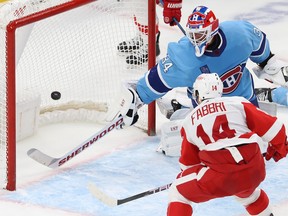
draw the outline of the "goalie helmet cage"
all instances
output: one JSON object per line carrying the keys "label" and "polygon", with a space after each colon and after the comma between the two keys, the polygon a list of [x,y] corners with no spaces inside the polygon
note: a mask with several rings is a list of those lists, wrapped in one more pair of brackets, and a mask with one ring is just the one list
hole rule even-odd
{"label": "goalie helmet cage", "polygon": [[[1,96],[0,111],[0,153],[1,187],[11,191],[16,190],[16,123],[17,92],[24,90],[39,93],[41,97],[40,109],[44,107],[51,109],[69,101],[92,101],[105,104],[109,107],[112,100],[119,89],[122,81],[129,79],[138,79],[150,68],[155,65],[156,60],[155,53],[156,13],[155,0],[148,0],[148,11],[141,9],[143,16],[148,16],[148,62],[140,65],[127,67],[124,57],[117,53],[117,45],[121,42],[133,37],[138,31],[133,20],[132,9],[138,6],[132,1],[126,0],[119,1],[115,0],[14,0],[0,4],[0,77],[0,92]],[[148,135],[155,135],[155,102],[148,105],[148,109],[143,109],[144,114],[139,113],[140,118],[144,118]],[[52,100],[50,95],[53,90],[59,90],[62,97],[58,100]],[[30,29],[29,37],[25,36],[26,29]],[[27,39],[24,47],[23,38]]]}

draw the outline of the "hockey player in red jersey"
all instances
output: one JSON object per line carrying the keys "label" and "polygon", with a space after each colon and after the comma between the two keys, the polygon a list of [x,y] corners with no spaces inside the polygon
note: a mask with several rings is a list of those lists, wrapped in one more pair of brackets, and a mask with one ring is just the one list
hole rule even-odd
{"label": "hockey player in red jersey", "polygon": [[181,171],[170,188],[169,193],[169,204],[167,210],[167,216],[191,216],[193,213],[192,202],[197,203],[204,202],[215,198],[219,198],[229,196],[234,196],[239,203],[242,204],[250,215],[270,216],[274,215],[269,205],[269,199],[266,193],[259,188],[259,184],[265,179],[265,163],[260,148],[264,148],[259,144],[262,140],[270,144],[266,147],[265,159],[269,161],[272,157],[276,162],[287,155],[287,138],[284,125],[275,117],[273,117],[262,111],[242,97],[221,97],[223,89],[223,85],[219,77],[215,72],[210,74],[200,74],[193,85],[193,96],[199,104],[185,119],[181,130],[181,134],[183,139],[180,159]]}

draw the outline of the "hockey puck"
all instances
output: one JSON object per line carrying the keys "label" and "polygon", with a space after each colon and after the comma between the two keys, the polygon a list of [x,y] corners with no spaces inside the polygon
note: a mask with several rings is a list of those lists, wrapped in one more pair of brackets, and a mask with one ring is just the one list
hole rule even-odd
{"label": "hockey puck", "polygon": [[51,94],[51,98],[54,100],[59,100],[61,97],[61,93],[57,91],[53,91]]}

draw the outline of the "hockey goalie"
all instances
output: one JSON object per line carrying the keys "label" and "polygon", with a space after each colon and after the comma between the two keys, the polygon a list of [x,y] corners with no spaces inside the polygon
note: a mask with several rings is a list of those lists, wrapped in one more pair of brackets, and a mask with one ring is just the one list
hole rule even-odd
{"label": "hockey goalie", "polygon": [[[280,62],[276,54],[272,54],[266,34],[251,23],[246,21],[224,21],[220,23],[212,10],[204,6],[199,6],[194,9],[192,13],[188,18],[186,26],[186,35],[177,42],[172,42],[168,44],[167,55],[132,85],[124,87],[123,98],[119,100],[121,113],[124,117],[124,125],[127,126],[134,124],[137,120],[137,111],[142,104],[147,104],[160,98],[164,97],[166,93],[176,88],[181,87],[187,88],[187,93],[190,100],[187,112],[192,108],[198,106],[192,96],[193,91],[192,86],[198,76],[204,73],[217,73],[223,82],[223,97],[236,96],[242,96],[259,108],[257,96],[256,97],[254,86],[253,72],[260,78],[275,84],[276,88],[267,93],[265,97],[272,96],[273,102],[287,104],[288,86],[287,80],[288,74],[288,64]],[[180,146],[181,140],[179,131],[182,120],[179,117],[179,121],[170,121],[167,125],[163,125],[161,142],[158,150],[168,155],[175,156],[180,155]],[[258,66],[250,72],[246,65],[249,59]],[[177,103],[173,106],[183,108]]]}

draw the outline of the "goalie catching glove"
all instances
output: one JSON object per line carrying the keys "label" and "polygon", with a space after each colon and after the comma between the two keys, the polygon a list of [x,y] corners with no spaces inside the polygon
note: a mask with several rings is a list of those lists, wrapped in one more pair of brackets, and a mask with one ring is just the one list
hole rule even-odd
{"label": "goalie catching glove", "polygon": [[268,60],[266,65],[263,67],[259,66],[252,68],[253,71],[258,78],[266,80],[274,84],[282,86],[288,88],[288,65],[279,61],[273,54],[272,57]]}

